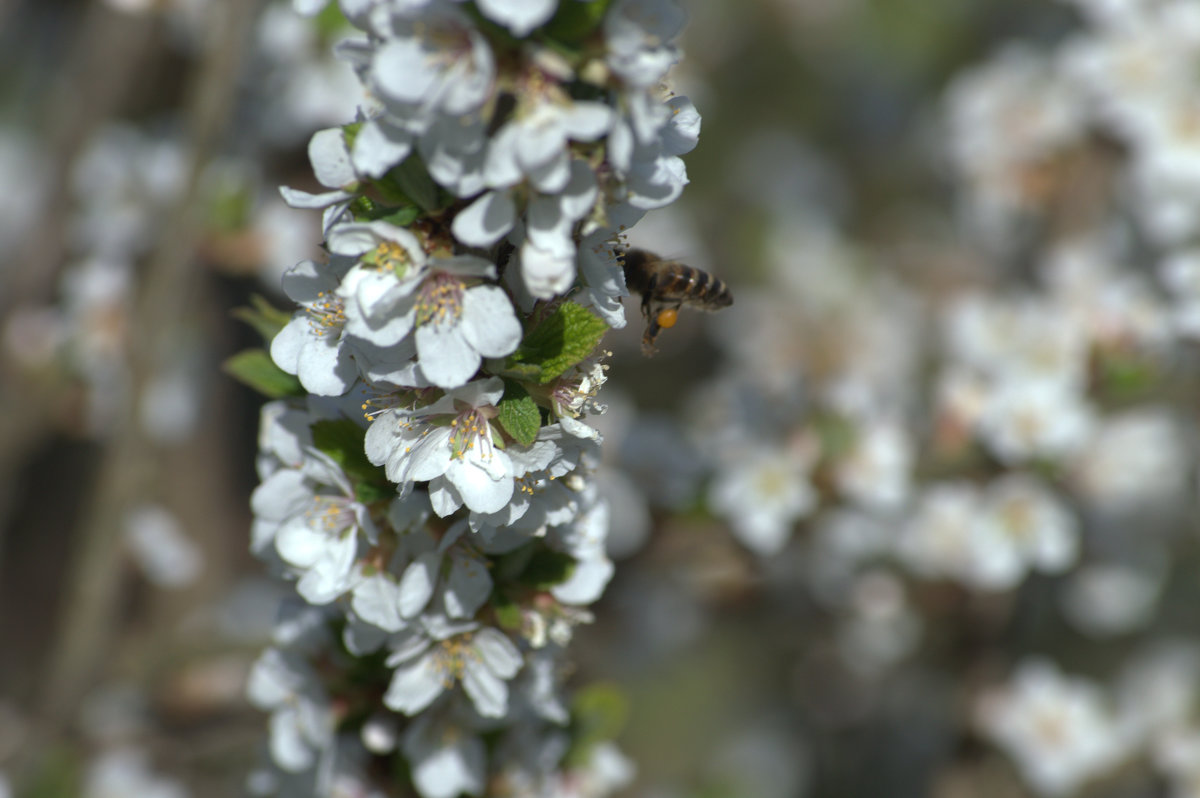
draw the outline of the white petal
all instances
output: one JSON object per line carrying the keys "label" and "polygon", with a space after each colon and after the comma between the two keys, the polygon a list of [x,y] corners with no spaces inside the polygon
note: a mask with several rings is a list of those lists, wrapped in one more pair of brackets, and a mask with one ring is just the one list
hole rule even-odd
{"label": "white petal", "polygon": [[513,481],[510,475],[495,480],[485,469],[484,465],[464,459],[452,460],[445,477],[454,485],[467,507],[475,512],[488,513],[496,512],[511,500],[513,489]]}
{"label": "white petal", "polygon": [[485,565],[475,558],[458,554],[451,554],[451,568],[445,586],[444,600],[447,614],[455,618],[472,618],[491,594],[493,583]]}
{"label": "white petal", "polygon": [[488,185],[494,188],[505,188],[521,182],[523,173],[517,161],[516,148],[520,133],[517,123],[510,121],[501,127],[489,142],[484,171],[485,179]]}
{"label": "white petal", "polygon": [[459,241],[469,246],[488,247],[495,243],[512,229],[516,214],[515,206],[508,192],[504,190],[487,192],[456,216],[452,224],[452,232]]}
{"label": "white petal", "polygon": [[297,376],[303,387],[311,393],[323,396],[339,396],[345,393],[356,380],[357,372],[353,359],[339,345],[337,330],[326,328],[333,333],[325,337],[308,336],[305,345],[301,350],[297,363]]}
{"label": "white petal", "polygon": [[507,355],[514,351],[520,343],[523,332],[508,297],[500,287],[484,285],[468,289],[463,298],[462,333],[467,342],[484,357],[499,357]]}
{"label": "white petal", "polygon": [[609,129],[612,118],[612,112],[606,104],[598,102],[575,101],[564,115],[563,124],[568,134],[572,139],[582,141],[593,141],[604,135]]}
{"label": "white petal", "polygon": [[273,762],[285,771],[296,772],[305,770],[311,766],[315,759],[313,750],[301,733],[297,711],[289,707],[274,712],[269,720],[271,757]]}
{"label": "white petal", "polygon": [[460,323],[428,323],[417,327],[415,337],[421,369],[426,378],[439,387],[454,388],[465,384],[478,370],[481,360],[480,354],[466,341]]}
{"label": "white petal", "polygon": [[429,653],[408,664],[397,667],[383,699],[387,707],[411,716],[427,708],[444,690],[444,675],[436,665],[433,653]]}
{"label": "white petal", "polygon": [[505,679],[514,677],[523,663],[519,650],[507,636],[495,628],[485,627],[476,632],[471,644],[479,653],[483,661],[492,672]]}
{"label": "white petal", "polygon": [[561,114],[556,107],[545,105],[536,108],[532,116],[526,118],[519,123],[521,133],[515,143],[517,162],[527,171],[545,164],[562,153],[566,144],[566,132],[562,126]]}
{"label": "white petal", "polygon": [[540,196],[529,204],[527,215],[527,234],[529,241],[540,249],[561,256],[575,256],[575,246],[572,236],[573,220],[565,213],[560,196]]}
{"label": "white petal", "polygon": [[531,167],[527,170],[529,181],[538,191],[544,194],[557,194],[565,188],[570,180],[572,160],[568,154],[567,150],[563,149],[541,164]]}
{"label": "white petal", "polygon": [[553,596],[565,604],[584,605],[591,604],[600,597],[612,576],[614,569],[613,563],[606,558],[601,557],[578,562],[567,581],[553,587],[549,590]]}
{"label": "white petal", "polygon": [[462,499],[457,490],[445,477],[439,477],[429,482],[428,488],[431,505],[434,512],[440,517],[444,518],[457,511],[463,504]]}
{"label": "white petal", "polygon": [[308,336],[309,320],[302,314],[296,314],[276,335],[272,340],[270,348],[271,358],[279,368],[288,373],[293,375],[297,374],[300,353]]}
{"label": "white petal", "polygon": [[317,194],[313,194],[284,186],[280,186],[280,193],[285,202],[291,207],[299,209],[317,209],[324,208],[354,197],[353,193],[339,190]]}
{"label": "white petal", "polygon": [[454,798],[460,794],[479,795],[483,792],[485,769],[485,751],[481,740],[476,736],[463,737],[451,734],[442,738],[442,746],[429,754],[414,761],[412,774],[414,783],[423,798]]}
{"label": "white petal", "polygon": [[415,440],[403,434],[399,439],[401,445],[407,447],[407,452],[402,454],[403,462],[402,466],[395,470],[395,476],[389,474],[396,482],[426,481],[443,474],[450,462],[451,454],[449,443],[450,430],[443,427],[429,428],[428,434],[419,434]]}
{"label": "white petal", "polygon": [[340,128],[332,128],[316,132],[309,141],[308,153],[315,175],[320,183],[329,188],[341,188],[355,183],[357,179],[346,144],[343,132]]}
{"label": "white petal", "polygon": [[282,558],[290,564],[303,568],[309,567],[323,558],[329,546],[329,535],[312,529],[304,517],[299,517],[283,525],[276,535],[276,548]]}
{"label": "white petal", "polygon": [[506,26],[515,36],[522,37],[551,18],[557,6],[557,0],[479,0],[478,5],[485,15],[494,21]]}
{"label": "white petal", "polygon": [[429,55],[415,38],[389,40],[377,49],[371,71],[373,85],[387,98],[406,103],[418,103],[425,99],[443,79],[437,67],[431,68]]}
{"label": "white petal", "polygon": [[561,200],[562,211],[569,218],[575,221],[582,219],[590,213],[595,204],[598,194],[598,188],[594,172],[583,162],[579,160],[572,160],[570,180],[563,193]]}
{"label": "white petal", "polygon": [[399,588],[394,580],[382,573],[377,573],[365,579],[355,587],[352,600],[352,608],[359,618],[387,632],[397,632],[406,625],[399,611]]}
{"label": "white petal", "polygon": [[666,103],[673,113],[670,122],[663,132],[663,148],[672,155],[682,155],[691,151],[697,145],[701,124],[701,118],[695,107],[686,96],[674,96]]}
{"label": "white petal", "polygon": [[465,663],[462,678],[463,688],[471,699],[478,713],[485,717],[503,717],[507,712],[508,689],[507,683],[483,664],[468,658]]}
{"label": "white petal", "polygon": [[504,390],[503,381],[498,377],[492,377],[472,382],[451,392],[454,400],[460,401],[471,407],[495,406],[503,396]]}
{"label": "white petal", "polygon": [[305,476],[301,471],[293,469],[283,469],[268,476],[253,492],[251,498],[251,507],[256,517],[278,521],[285,519],[301,511],[311,503],[313,494]]}
{"label": "white petal", "polygon": [[558,255],[542,250],[526,241],[521,250],[521,273],[527,289],[533,297],[547,299],[564,292],[572,285],[575,275],[575,259],[573,253],[569,256]]}
{"label": "white petal", "polygon": [[398,600],[401,615],[406,618],[412,618],[418,615],[427,605],[432,596],[438,569],[441,563],[441,556],[435,552],[427,552],[414,560],[405,570],[400,580]]}
{"label": "white petal", "polygon": [[363,174],[375,178],[379,178],[393,167],[403,162],[408,156],[412,148],[411,135],[395,126],[388,125],[380,120],[368,120],[363,125],[355,139],[352,150],[352,159],[354,167]]}

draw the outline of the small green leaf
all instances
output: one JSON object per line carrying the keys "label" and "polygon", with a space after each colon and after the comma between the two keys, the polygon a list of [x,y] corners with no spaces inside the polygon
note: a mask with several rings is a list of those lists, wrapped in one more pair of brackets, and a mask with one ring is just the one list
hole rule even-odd
{"label": "small green leaf", "polygon": [[833,413],[817,415],[814,419],[814,425],[821,444],[821,451],[834,460],[845,457],[853,450],[858,438],[858,430],[850,420],[843,416]]}
{"label": "small green leaf", "polygon": [[625,726],[629,713],[629,700],[619,688],[608,684],[591,684],[578,691],[573,699],[570,713],[573,742],[568,758],[571,763],[577,765],[583,764],[594,747],[600,743],[614,739]]}
{"label": "small green leaf", "polygon": [[355,480],[377,486],[386,491],[389,484],[384,469],[371,463],[366,456],[363,443],[366,432],[352,421],[344,420],[323,420],[314,423],[311,428],[314,446],[321,451],[327,454],[342,467],[346,474]]}
{"label": "small green leaf", "polygon": [[538,590],[547,590],[564,582],[571,576],[576,566],[576,561],[568,555],[541,546],[534,551],[518,580]]}
{"label": "small green leaf", "polygon": [[277,399],[292,396],[301,396],[305,393],[297,378],[285,372],[277,366],[266,351],[262,349],[248,349],[232,356],[223,363],[223,370],[229,375],[268,398]]}
{"label": "small green leaf", "polygon": [[504,430],[517,442],[527,446],[535,440],[541,425],[541,414],[536,403],[519,383],[511,380],[505,380],[505,393],[497,407],[498,413],[497,419]]}
{"label": "small green leaf", "polygon": [[314,19],[318,34],[322,42],[331,43],[341,38],[349,24],[342,13],[337,2],[329,2]]}
{"label": "small green leaf", "polygon": [[381,484],[374,482],[367,482],[359,481],[354,486],[355,497],[361,504],[372,504],[377,502],[395,497],[396,493],[394,487],[385,484]]}
{"label": "small green leaf", "polygon": [[372,182],[388,204],[399,206],[414,204],[424,211],[430,213],[442,210],[444,206],[439,188],[428,172],[420,157],[414,153],[409,156],[380,179]]}
{"label": "small green leaf", "polygon": [[271,341],[275,336],[292,318],[292,312],[274,307],[262,295],[254,294],[250,299],[252,307],[240,307],[233,310],[232,315],[255,329],[266,343]]}
{"label": "small green leaf", "polygon": [[397,204],[393,205],[379,203],[366,196],[360,196],[351,201],[350,209],[356,221],[384,221],[399,227],[406,227],[412,224],[422,213],[420,209],[404,197],[397,195]]}
{"label": "small green leaf", "polygon": [[379,217],[380,220],[387,222],[398,227],[406,227],[412,224],[422,214],[421,209],[412,204],[395,209],[389,209],[389,212]]}
{"label": "small green leaf", "polygon": [[549,382],[589,356],[609,329],[604,322],[585,308],[573,302],[563,302],[527,332],[521,344],[506,364],[506,371],[514,376],[528,376],[540,383]]}
{"label": "small green leaf", "polygon": [[500,627],[509,631],[520,631],[523,624],[520,608],[514,601],[502,592],[497,591],[493,594],[491,604],[494,610],[497,622]]}
{"label": "small green leaf", "polygon": [[577,45],[597,30],[603,19],[611,0],[587,0],[561,4],[557,12],[544,29],[546,35],[560,43],[570,45]]}

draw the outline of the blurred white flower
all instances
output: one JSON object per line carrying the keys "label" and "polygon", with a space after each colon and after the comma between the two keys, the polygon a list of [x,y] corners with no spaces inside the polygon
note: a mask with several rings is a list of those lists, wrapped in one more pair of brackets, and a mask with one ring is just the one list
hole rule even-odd
{"label": "blurred white flower", "polygon": [[179,780],[155,774],[151,771],[147,751],[131,748],[119,748],[102,753],[88,765],[81,794],[82,798],[127,798],[132,795],[141,798],[186,798],[190,793]]}
{"label": "blurred white flower", "polygon": [[877,419],[856,425],[854,444],[848,454],[836,465],[835,476],[839,490],[848,498],[870,509],[882,511],[899,509],[909,499],[912,463],[914,458],[913,443],[905,427],[897,421]]}
{"label": "blurred white flower", "polygon": [[1079,390],[1060,380],[1048,379],[1025,380],[1010,379],[993,388],[979,418],[979,433],[992,452],[1008,466],[1036,459],[1062,460],[1076,454],[1088,441],[1094,425],[1093,413],[1086,399]]}
{"label": "blurred white flower", "polygon": [[1096,425],[1072,464],[1072,485],[1090,505],[1109,512],[1128,511],[1163,504],[1183,495],[1188,488],[1193,459],[1194,433],[1186,428],[1172,411],[1163,406],[1143,405],[1105,418]]}
{"label": "blurred white flower", "polygon": [[1162,569],[1122,563],[1087,564],[1068,578],[1061,600],[1064,615],[1073,626],[1088,635],[1102,637],[1128,633],[1148,623],[1153,616],[1162,587],[1163,579]]}
{"label": "blurred white flower", "polygon": [[803,443],[783,450],[761,447],[746,451],[725,461],[713,484],[711,498],[714,509],[727,519],[739,540],[758,554],[766,556],[778,553],[790,539],[794,522],[810,514],[815,509],[818,497],[808,478],[815,461],[815,447]]}
{"label": "blurred white flower", "polygon": [[1018,667],[1007,686],[993,688],[982,695],[977,706],[976,721],[982,733],[1008,753],[1031,788],[1043,796],[1067,796],[1091,779],[1117,767],[1126,753],[1126,746],[1119,726],[1101,689],[1089,680],[1064,676],[1053,662],[1039,658],[1025,659]]}
{"label": "blurred white flower", "polygon": [[188,536],[177,518],[162,506],[142,505],[128,512],[125,521],[126,539],[130,552],[148,580],[159,587],[170,588],[181,588],[193,583],[203,569],[203,556],[199,548]]}

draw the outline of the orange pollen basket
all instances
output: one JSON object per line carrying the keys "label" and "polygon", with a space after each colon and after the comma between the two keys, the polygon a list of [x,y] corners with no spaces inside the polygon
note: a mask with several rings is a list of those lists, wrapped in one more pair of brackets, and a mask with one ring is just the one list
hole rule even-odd
{"label": "orange pollen basket", "polygon": [[676,324],[678,316],[678,310],[669,308],[658,312],[656,320],[659,326],[665,329],[669,329]]}

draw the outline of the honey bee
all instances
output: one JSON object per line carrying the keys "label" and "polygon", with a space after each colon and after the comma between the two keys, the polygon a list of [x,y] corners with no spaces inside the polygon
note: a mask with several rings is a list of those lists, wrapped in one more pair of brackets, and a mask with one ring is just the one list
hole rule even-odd
{"label": "honey bee", "polygon": [[624,253],[623,266],[628,288],[642,295],[642,312],[647,324],[642,341],[643,354],[650,356],[657,352],[654,342],[660,331],[674,326],[677,321],[678,310],[685,305],[704,311],[713,311],[730,306],[733,302],[732,293],[723,281],[702,270],[676,261],[664,260],[659,256],[641,249],[629,249]]}

